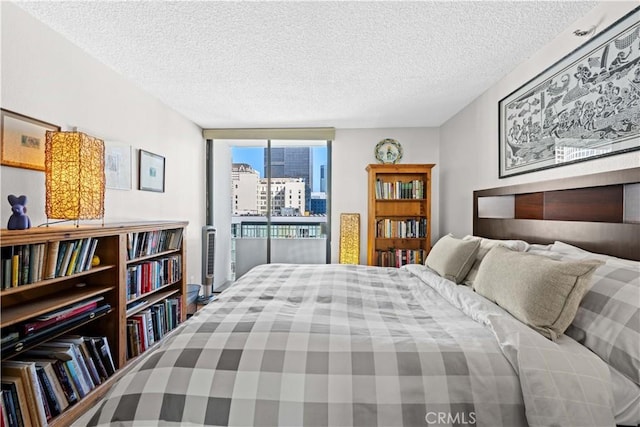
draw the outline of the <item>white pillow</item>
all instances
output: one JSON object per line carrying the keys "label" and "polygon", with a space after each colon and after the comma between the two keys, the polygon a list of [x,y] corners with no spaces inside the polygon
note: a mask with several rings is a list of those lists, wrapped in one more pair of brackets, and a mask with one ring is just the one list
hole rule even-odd
{"label": "white pillow", "polygon": [[564,242],[559,241],[555,241],[549,250],[556,253],[564,254],[573,256],[573,259],[596,259],[604,261],[608,263],[616,263],[629,268],[640,269],[640,262],[616,257],[608,255],[591,252]]}
{"label": "white pillow", "polygon": [[450,233],[439,239],[430,251],[425,261],[425,265],[435,271],[441,276],[458,284],[465,278],[475,259],[475,257],[480,245],[480,241],[467,241],[455,238]]}
{"label": "white pillow", "polygon": [[518,252],[525,252],[530,246],[526,241],[520,240],[503,240],[489,239],[471,235],[467,235],[461,240],[470,241],[480,241],[480,247],[476,255],[475,260],[468,273],[462,282],[464,285],[472,286],[483,258],[484,258],[490,249],[496,246],[503,246]]}
{"label": "white pillow", "polygon": [[479,294],[501,306],[519,320],[528,325],[546,337],[554,340],[564,333],[574,319],[581,300],[589,288],[593,273],[604,262],[597,260],[562,261],[524,252],[516,252],[499,245],[490,250],[481,264],[473,289]]}
{"label": "white pillow", "polygon": [[527,251],[535,250],[542,251],[548,251],[551,249],[552,245],[553,244],[529,244]]}

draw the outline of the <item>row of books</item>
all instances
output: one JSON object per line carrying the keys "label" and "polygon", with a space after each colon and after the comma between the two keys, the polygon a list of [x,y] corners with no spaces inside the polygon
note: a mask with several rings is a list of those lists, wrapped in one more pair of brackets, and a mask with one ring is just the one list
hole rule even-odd
{"label": "row of books", "polygon": [[47,426],[49,421],[77,402],[115,373],[115,367],[107,337],[93,337],[74,335],[67,335],[45,343],[20,355],[19,359],[3,361],[1,367],[2,400],[0,404],[10,427],[35,426]]}
{"label": "row of books", "polygon": [[400,267],[409,264],[423,264],[426,259],[427,251],[420,249],[416,250],[408,249],[392,249],[387,251],[381,250],[376,251],[377,259],[377,265],[384,267]]}
{"label": "row of books", "polygon": [[176,250],[180,248],[182,243],[183,228],[179,229],[161,230],[147,231],[149,232],[128,233],[127,238],[127,252],[129,260],[162,252],[172,250]]}
{"label": "row of books", "polygon": [[149,348],[156,342],[164,338],[165,335],[179,325],[183,308],[181,298],[169,298],[127,318],[127,354],[129,359],[142,353]]}
{"label": "row of books", "polygon": [[23,285],[29,284],[56,277],[67,276],[91,269],[91,262],[97,246],[98,240],[94,238],[86,238],[77,240],[63,241],[54,241],[46,243],[31,244],[3,247],[0,255],[2,268],[2,290]]}
{"label": "row of books", "polygon": [[425,196],[424,191],[424,182],[420,180],[414,180],[406,182],[399,181],[391,182],[386,182],[380,179],[377,179],[375,189],[376,199],[424,199]]}
{"label": "row of books", "polygon": [[131,300],[168,284],[174,283],[181,279],[182,271],[182,259],[181,255],[174,255],[168,257],[132,265],[127,268],[127,300]]}
{"label": "row of books", "polygon": [[426,237],[427,231],[427,219],[425,218],[401,220],[394,220],[387,218],[378,221],[376,229],[376,237],[383,238],[422,238]]}

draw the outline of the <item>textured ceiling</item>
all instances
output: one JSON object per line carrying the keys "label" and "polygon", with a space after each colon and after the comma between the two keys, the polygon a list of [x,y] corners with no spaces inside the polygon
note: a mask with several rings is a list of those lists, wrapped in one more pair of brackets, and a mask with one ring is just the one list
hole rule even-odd
{"label": "textured ceiling", "polygon": [[538,1],[414,2],[225,2],[203,1],[45,1],[41,2],[16,2],[19,6],[143,89],[204,128],[249,127],[306,127],[325,126],[354,128],[439,126],[595,6],[597,2]]}

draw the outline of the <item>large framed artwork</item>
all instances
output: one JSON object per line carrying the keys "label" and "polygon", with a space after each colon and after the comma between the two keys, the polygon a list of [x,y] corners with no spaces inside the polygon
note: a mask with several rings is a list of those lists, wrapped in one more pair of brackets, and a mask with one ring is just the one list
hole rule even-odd
{"label": "large framed artwork", "polygon": [[640,149],[640,6],[572,52],[499,102],[499,177],[502,178]]}
{"label": "large framed artwork", "polygon": [[45,139],[46,131],[60,131],[61,127],[29,117],[8,110],[0,109],[0,164],[10,166],[41,171],[45,171]]}

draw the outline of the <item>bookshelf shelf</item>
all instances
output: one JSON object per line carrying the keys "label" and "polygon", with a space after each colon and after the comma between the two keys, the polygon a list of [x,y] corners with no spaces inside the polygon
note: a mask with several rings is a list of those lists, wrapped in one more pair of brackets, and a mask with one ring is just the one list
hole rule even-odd
{"label": "bookshelf shelf", "polygon": [[69,279],[81,277],[116,268],[116,265],[102,265],[91,268],[92,269],[71,275],[58,277],[50,279],[43,280],[35,283],[23,285],[6,289],[0,290],[0,297],[4,298],[9,295],[25,292],[42,287],[44,287],[61,282],[67,282]]}
{"label": "bookshelf shelf", "polygon": [[174,254],[178,252],[177,250],[169,250],[161,252],[155,254],[149,255],[144,256],[133,259],[127,261],[127,264],[134,264],[153,259],[157,258]]}
{"label": "bookshelf shelf", "polygon": [[69,291],[42,299],[6,308],[2,310],[2,319],[0,323],[0,327],[4,328],[15,324],[41,315],[46,313],[95,296],[102,295],[115,289],[115,286],[106,286],[102,287],[97,286],[93,287]]}
{"label": "bookshelf shelf", "polygon": [[396,267],[409,263],[423,262],[431,247],[431,171],[435,164],[373,164],[367,166],[368,182],[367,263],[371,265]]}
{"label": "bookshelf shelf", "polygon": [[381,203],[401,203],[422,202],[426,200],[422,198],[419,199],[411,198],[386,199],[376,198],[376,202]]}
{"label": "bookshelf shelf", "polygon": [[24,344],[20,343],[12,346],[6,352],[6,354],[3,354],[3,358],[8,356],[15,357],[40,345],[44,342],[49,341],[74,331],[88,324],[104,317],[113,312],[112,308],[101,313],[93,315],[88,318],[81,321],[74,322],[71,326],[66,327],[56,332],[49,334],[40,341]]}
{"label": "bookshelf shelf", "polygon": [[[90,342],[97,339],[102,352],[100,357],[107,355],[113,367],[108,375],[97,378],[80,398],[57,415],[52,410],[47,416],[47,424],[56,427],[72,425],[74,420],[92,406],[108,389],[131,360],[127,356],[128,335],[127,322],[147,310],[161,306],[167,307],[166,312],[171,330],[186,319],[186,281],[184,271],[186,264],[186,249],[182,238],[188,223],[183,221],[149,221],[98,225],[40,227],[24,230],[0,230],[0,246],[2,250],[2,268],[0,298],[0,327],[2,335],[2,367],[29,362],[29,358],[53,345],[59,345],[72,338],[69,333]],[[162,276],[163,285],[127,302],[129,271],[139,264],[159,265],[158,271],[169,270],[170,274]],[[34,399],[36,406],[47,408],[55,398],[50,387],[45,400]],[[141,249],[135,257],[131,257],[133,237]],[[101,265],[91,267],[92,252],[100,258]],[[137,301],[145,301],[134,308],[127,309],[127,305]],[[163,330],[154,346],[170,333]],[[87,349],[84,354],[76,353],[76,357],[90,359]],[[45,381],[39,377],[32,377],[44,387]],[[68,268],[65,268],[64,256],[68,256]],[[63,375],[52,370],[51,376]],[[67,363],[66,359],[57,359],[59,363]],[[24,387],[34,387],[32,382]]]}
{"label": "bookshelf shelf", "polygon": [[[176,294],[179,290],[171,289],[162,291],[159,288],[159,290],[144,295],[134,300],[127,302],[129,303],[144,300],[144,303],[127,310],[126,315],[128,317],[137,313],[144,310],[152,305],[169,297]],[[167,285],[161,289],[171,288],[171,285]]]}

